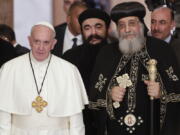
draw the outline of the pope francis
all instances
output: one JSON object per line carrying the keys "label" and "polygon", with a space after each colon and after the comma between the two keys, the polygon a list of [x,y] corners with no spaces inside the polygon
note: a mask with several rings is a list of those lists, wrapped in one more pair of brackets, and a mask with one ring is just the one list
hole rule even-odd
{"label": "pope francis", "polygon": [[24,55],[16,58],[6,63],[1,67],[0,72],[0,135],[84,135],[84,127],[82,115],[82,110],[85,104],[88,104],[88,100],[82,80],[78,70],[75,66],[51,54],[50,52],[53,48],[56,42],[55,36],[55,32],[53,26],[47,22],[41,22],[34,25],[31,30],[31,34],[28,38],[31,48],[31,52]]}

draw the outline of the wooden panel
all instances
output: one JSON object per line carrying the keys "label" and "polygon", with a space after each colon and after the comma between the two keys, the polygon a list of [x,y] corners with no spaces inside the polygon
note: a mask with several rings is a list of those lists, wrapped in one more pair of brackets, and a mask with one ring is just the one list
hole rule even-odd
{"label": "wooden panel", "polygon": [[12,27],[13,27],[13,0],[0,0],[0,23],[3,23],[8,25]]}
{"label": "wooden panel", "polygon": [[63,9],[63,0],[53,0],[53,22],[54,26],[55,26],[64,22],[66,22],[66,15]]}

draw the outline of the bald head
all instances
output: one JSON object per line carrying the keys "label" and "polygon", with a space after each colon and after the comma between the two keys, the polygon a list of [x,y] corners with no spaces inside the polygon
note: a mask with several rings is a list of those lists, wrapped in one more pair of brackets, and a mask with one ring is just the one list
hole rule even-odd
{"label": "bald head", "polygon": [[166,7],[160,7],[156,9],[152,12],[151,17],[151,32],[152,36],[158,38],[162,40],[165,40],[167,37],[171,35],[171,30],[175,27],[174,14],[172,10],[170,8]]}
{"label": "bald head", "polygon": [[83,2],[77,2],[79,1],[75,2],[71,5],[71,6],[68,12],[67,19],[67,21],[68,27],[71,33],[75,36],[79,35],[81,32],[80,23],[79,25],[78,19],[79,15],[84,11],[87,9],[87,5]]}
{"label": "bald head", "polygon": [[72,4],[77,1],[83,1],[81,0],[63,0],[64,4],[63,2],[63,7],[66,14],[68,14],[69,9]]}

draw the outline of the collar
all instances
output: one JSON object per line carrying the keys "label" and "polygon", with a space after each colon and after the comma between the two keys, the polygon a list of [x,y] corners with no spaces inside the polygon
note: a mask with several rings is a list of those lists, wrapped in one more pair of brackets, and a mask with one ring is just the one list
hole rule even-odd
{"label": "collar", "polygon": [[47,64],[50,58],[50,55],[53,55],[51,54],[49,54],[48,58],[44,59],[46,60],[41,61],[37,61],[33,55],[31,50],[30,55],[30,57],[32,61],[33,64],[38,66],[42,66]]}
{"label": "collar", "polygon": [[82,35],[80,34],[76,36],[73,35],[70,31],[68,27],[66,27],[66,33],[68,37],[68,38],[72,40],[73,38],[77,38],[77,42],[78,41],[82,39]]}
{"label": "collar", "polygon": [[172,36],[173,35],[169,35],[164,41],[168,43],[170,43]]}

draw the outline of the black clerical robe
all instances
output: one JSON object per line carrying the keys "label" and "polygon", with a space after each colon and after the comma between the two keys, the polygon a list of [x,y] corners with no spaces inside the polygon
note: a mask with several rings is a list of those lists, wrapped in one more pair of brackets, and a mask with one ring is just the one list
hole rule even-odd
{"label": "black clerical robe", "polygon": [[[108,42],[104,41],[101,43],[96,45],[92,45],[84,43],[84,44],[75,48],[69,50],[65,52],[63,56],[61,57],[68,61],[77,66],[78,70],[79,70],[86,88],[88,94],[90,79],[94,65],[96,58],[97,55],[99,51],[103,46],[107,45],[107,43]],[[95,117],[92,117],[93,113],[93,112],[86,107],[84,111],[83,110],[83,115],[85,126],[85,134],[88,135],[95,135],[97,134],[97,130],[94,123],[95,120],[92,119]]]}
{"label": "black clerical robe", "polygon": [[[158,63],[157,66],[157,77],[156,81],[160,82],[161,94],[161,99],[154,99],[154,123],[155,135],[178,135],[179,118],[178,114],[180,106],[179,105],[180,97],[179,99],[180,85],[180,72],[177,66],[177,62],[173,52],[169,46],[164,42],[153,38],[147,37],[146,43],[144,48],[140,51],[132,55],[125,55],[121,54],[116,43],[116,45],[107,46],[102,49],[97,57],[92,77],[92,84],[90,90],[89,89],[90,108],[97,111],[96,117],[99,119],[103,119],[104,123],[99,123],[98,127],[101,131],[101,135],[103,135],[107,131],[108,135],[150,135],[150,99],[147,93],[147,87],[144,83],[144,80],[148,80],[147,62],[151,59],[156,59]],[[125,74],[128,74],[132,83],[132,85],[126,88],[126,92],[123,100],[120,104],[120,108],[116,108],[113,106],[113,102],[110,95],[111,88],[118,85],[116,78]],[[99,114],[101,110],[103,113]],[[102,130],[107,130],[103,132]]]}
{"label": "black clerical robe", "polygon": [[75,48],[71,49],[66,52],[65,53],[62,57],[64,59],[68,61],[77,66],[78,70],[79,70],[86,88],[88,90],[90,78],[94,65],[96,58],[97,55],[99,51],[103,46],[107,45],[107,42],[105,41],[101,43],[96,45],[92,45],[84,43],[84,44]]}

